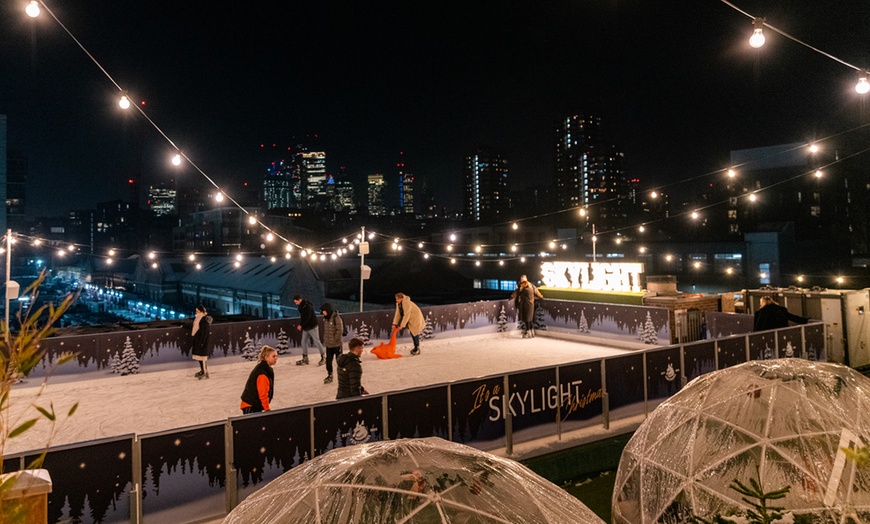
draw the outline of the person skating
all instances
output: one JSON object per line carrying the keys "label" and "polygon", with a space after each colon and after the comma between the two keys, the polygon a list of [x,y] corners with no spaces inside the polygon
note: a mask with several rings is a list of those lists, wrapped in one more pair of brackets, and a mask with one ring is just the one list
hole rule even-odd
{"label": "person skating", "polygon": [[754,313],[754,331],[761,331],[789,327],[789,320],[799,324],[807,324],[809,319],[790,313],[787,308],[780,305],[770,296],[763,296],[760,300],[760,308]]}
{"label": "person skating", "polygon": [[309,364],[308,355],[309,343],[312,343],[319,351],[321,357],[318,365],[323,365],[325,362],[325,349],[319,337],[319,327],[316,315],[312,304],[301,296],[297,294],[292,301],[297,305],[300,315],[300,323],[296,329],[302,332],[301,343],[303,352],[302,357],[296,364],[299,365],[305,365]]}
{"label": "person skating", "polygon": [[207,315],[206,308],[202,305],[198,305],[195,310],[194,320],[191,331],[191,335],[193,339],[192,354],[192,358],[199,362],[200,370],[194,375],[196,379],[209,378],[207,363],[210,351],[208,342],[210,333],[210,325],[212,321],[212,317]]}
{"label": "person skating", "polygon": [[270,411],[270,406],[274,393],[274,372],[273,367],[276,363],[278,357],[277,350],[265,344],[258,355],[258,362],[250,374],[248,378],[241,396],[240,408],[244,414],[266,411]]}
{"label": "person skating", "polygon": [[354,338],[349,341],[349,349],[348,353],[341,354],[337,360],[337,371],[338,383],[336,399],[354,397],[368,394],[365,388],[361,385],[362,369],[360,357],[362,353],[364,344],[362,340],[358,338]]}
{"label": "person skating", "polygon": [[402,329],[407,328],[412,337],[414,346],[410,353],[412,355],[420,355],[420,335],[425,327],[425,319],[419,307],[411,301],[410,297],[400,292],[395,295],[396,305],[396,312],[392,324],[394,328]]}
{"label": "person skating", "polygon": [[530,338],[535,336],[533,324],[534,304],[535,296],[533,286],[526,280],[521,280],[515,299],[518,312],[518,317],[522,323],[523,338]]}
{"label": "person skating", "polygon": [[334,309],[330,303],[324,303],[321,307],[321,311],[324,318],[324,330],[323,341],[326,348],[326,362],[327,376],[324,380],[325,385],[333,381],[333,360],[338,358],[342,352],[343,321],[337,310]]}

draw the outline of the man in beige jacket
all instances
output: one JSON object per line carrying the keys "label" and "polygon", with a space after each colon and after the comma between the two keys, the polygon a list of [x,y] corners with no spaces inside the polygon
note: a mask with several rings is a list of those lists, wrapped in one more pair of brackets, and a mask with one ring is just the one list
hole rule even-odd
{"label": "man in beige jacket", "polygon": [[411,301],[410,297],[406,296],[402,292],[395,294],[396,304],[396,312],[393,321],[393,327],[400,330],[407,327],[414,343],[414,348],[410,351],[411,355],[420,355],[420,335],[425,327],[425,320],[419,307]]}

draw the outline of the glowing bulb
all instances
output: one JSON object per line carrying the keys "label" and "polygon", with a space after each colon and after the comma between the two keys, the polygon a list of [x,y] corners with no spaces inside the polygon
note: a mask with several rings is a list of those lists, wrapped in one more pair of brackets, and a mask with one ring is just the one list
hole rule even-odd
{"label": "glowing bulb", "polygon": [[423,242],[419,242],[421,243],[418,243],[418,248],[423,248],[424,245]]}
{"label": "glowing bulb", "polygon": [[266,240],[270,242],[274,239],[274,235],[271,232],[266,235]]}
{"label": "glowing bulb", "polygon": [[394,242],[392,244],[392,248],[393,250],[397,250],[398,248],[398,244]]}
{"label": "glowing bulb", "polygon": [[701,265],[700,262],[696,261],[696,263],[695,261],[693,265],[695,269],[700,268]]}
{"label": "glowing bulb", "polygon": [[652,199],[656,199],[658,197],[658,193],[656,191],[652,191],[650,195]]}
{"label": "glowing bulb", "polygon": [[753,22],[754,29],[752,35],[749,40],[750,46],[754,48],[759,48],[763,46],[765,42],[765,38],[763,34],[764,18],[756,18]]}
{"label": "glowing bulb", "polygon": [[316,253],[312,253],[310,257],[310,258],[312,261],[316,261],[317,259],[317,255]]}
{"label": "glowing bulb", "polygon": [[202,266],[200,263],[197,263],[195,267],[196,267],[197,270],[199,270],[203,267]]}
{"label": "glowing bulb", "polygon": [[647,248],[642,246],[639,248],[639,252],[641,253],[645,253],[647,250]]}
{"label": "glowing bulb", "polygon": [[817,153],[819,150],[820,149],[818,145],[816,144],[811,144],[809,147],[809,151],[812,153]]}
{"label": "glowing bulb", "polygon": [[820,178],[823,176],[823,172],[821,170],[817,170],[814,174],[816,178]]}
{"label": "glowing bulb", "polygon": [[556,245],[555,241],[551,241],[549,244],[549,246],[551,249],[556,247]]}
{"label": "glowing bulb", "polygon": [[645,231],[645,228],[642,224],[641,226],[639,226],[638,230],[641,234],[642,233]]}
{"label": "glowing bulb", "polygon": [[836,281],[838,284],[842,284],[844,282],[844,278],[840,276],[838,276],[836,280]]}
{"label": "glowing bulb", "polygon": [[110,257],[115,255],[115,251],[114,249],[110,249],[108,253]]}
{"label": "glowing bulb", "polygon": [[673,260],[673,256],[669,254],[667,255],[666,256],[666,261],[670,262],[671,261]]}
{"label": "glowing bulb", "polygon": [[504,265],[504,261],[503,260],[499,260],[499,266],[503,266]]}
{"label": "glowing bulb", "polygon": [[60,249],[57,251],[57,255],[62,257],[63,256],[67,253],[64,250]]}
{"label": "glowing bulb", "polygon": [[156,269],[158,266],[159,265],[155,262],[153,263],[152,264],[152,268]]}
{"label": "glowing bulb", "polygon": [[447,247],[447,251],[450,252],[453,250],[453,246],[452,245],[448,245]]}
{"label": "glowing bulb", "polygon": [[516,252],[518,248],[519,247],[515,244],[511,246],[511,250],[512,252]]}
{"label": "glowing bulb", "polygon": [[870,92],[870,82],[868,82],[867,73],[865,70],[861,76],[856,84],[855,89],[858,94],[865,94]]}
{"label": "glowing bulb", "polygon": [[587,213],[586,209],[584,208],[580,208],[579,211],[579,216],[581,217],[585,217]]}
{"label": "glowing bulb", "polygon": [[726,274],[730,275],[731,274],[733,273],[733,268],[729,267],[727,268],[726,269]]}
{"label": "glowing bulb", "polygon": [[241,264],[241,262],[237,260],[238,261],[234,262],[234,267],[239,268]]}
{"label": "glowing bulb", "polygon": [[216,203],[217,202],[221,202],[224,200],[224,196],[222,192],[218,192],[215,196]]}
{"label": "glowing bulb", "polygon": [[525,257],[521,257],[520,260],[521,263],[525,263],[526,262],[526,258]]}
{"label": "glowing bulb", "polygon": [[156,258],[156,253],[152,251],[148,254],[148,258],[153,260],[154,259]]}
{"label": "glowing bulb", "polygon": [[598,238],[597,235],[593,235],[591,239],[593,242],[597,242]]}
{"label": "glowing bulb", "polygon": [[621,244],[622,240],[621,238],[617,238],[615,241],[615,242],[617,245]]}
{"label": "glowing bulb", "polygon": [[291,258],[291,254],[289,253],[285,253],[285,259],[289,259]]}
{"label": "glowing bulb", "polygon": [[241,261],[242,260],[242,256],[241,254],[237,254],[235,258],[236,258],[237,261]]}
{"label": "glowing bulb", "polygon": [[800,274],[797,278],[798,283],[799,282],[803,282],[804,281],[804,277],[801,275]]}
{"label": "glowing bulb", "polygon": [[757,199],[757,197],[754,193],[749,195],[749,200],[753,202],[755,202]]}
{"label": "glowing bulb", "polygon": [[322,261],[326,260],[326,256],[325,254],[321,254],[320,256],[320,260]]}
{"label": "glowing bulb", "polygon": [[424,259],[428,259],[429,258],[429,254],[427,253],[424,254]]}
{"label": "glowing bulb", "polygon": [[475,252],[480,253],[482,248],[480,247],[482,246],[478,245],[475,248]]}
{"label": "glowing bulb", "polygon": [[512,229],[516,230],[518,229],[518,225],[516,222],[512,224]]}
{"label": "glowing bulb", "polygon": [[457,241],[456,240],[456,236],[455,234],[451,234],[450,236],[450,240],[453,242]]}
{"label": "glowing bulb", "polygon": [[254,225],[257,223],[257,220],[255,216],[249,216],[248,220],[249,224]]}
{"label": "glowing bulb", "polygon": [[35,239],[33,245],[35,246],[39,246],[41,244],[41,240],[39,239]]}
{"label": "glowing bulb", "polygon": [[75,250],[75,246],[73,245],[69,245],[67,249],[71,252]]}
{"label": "glowing bulb", "polygon": [[451,264],[455,264],[456,263],[456,259],[452,258],[450,259],[451,263]]}
{"label": "glowing bulb", "polygon": [[481,263],[479,262],[481,261],[476,261],[475,264],[475,266],[479,267]]}
{"label": "glowing bulb", "polygon": [[293,250],[293,246],[289,243],[285,245],[285,251],[289,252]]}
{"label": "glowing bulb", "polygon": [[277,259],[275,256],[271,256],[273,257],[270,257],[270,261],[273,263],[275,263]]}
{"label": "glowing bulb", "polygon": [[733,178],[737,175],[736,174],[735,170],[731,169],[728,169],[727,173],[728,177]]}
{"label": "glowing bulb", "polygon": [[693,211],[691,215],[692,220],[693,219],[697,219],[699,216],[699,214],[697,212]]}
{"label": "glowing bulb", "polygon": [[32,0],[25,9],[26,14],[31,17],[35,18],[35,17],[39,16],[40,12],[40,8],[38,3],[36,0]]}
{"label": "glowing bulb", "polygon": [[188,258],[190,261],[194,261],[195,259],[195,254],[190,254]]}
{"label": "glowing bulb", "polygon": [[122,96],[119,102],[119,107],[122,109],[128,109],[130,106],[130,101],[126,95],[125,95],[123,96]]}
{"label": "glowing bulb", "polygon": [[181,163],[182,159],[180,154],[177,154],[173,156],[172,160],[172,164],[176,166],[179,166]]}

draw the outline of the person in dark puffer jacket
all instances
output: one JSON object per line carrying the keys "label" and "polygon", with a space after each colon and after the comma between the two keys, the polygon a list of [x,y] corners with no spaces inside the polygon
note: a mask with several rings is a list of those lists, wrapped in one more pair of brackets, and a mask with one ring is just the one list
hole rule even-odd
{"label": "person in dark puffer jacket", "polygon": [[343,321],[338,312],[330,303],[324,303],[321,307],[321,311],[324,318],[324,330],[323,341],[326,348],[326,367],[328,375],[324,380],[325,385],[333,381],[333,360],[338,358],[341,354],[342,350],[342,339],[344,326]]}
{"label": "person in dark puffer jacket", "polygon": [[362,340],[358,338],[354,338],[349,341],[349,352],[339,356],[337,362],[338,369],[337,370],[338,380],[337,399],[360,396],[368,393],[361,384],[362,369],[360,358],[364,344]]}
{"label": "person in dark puffer jacket", "polygon": [[277,363],[277,350],[265,344],[258,357],[258,363],[252,371],[249,376],[241,396],[240,408],[244,414],[253,413],[271,410],[270,403],[274,394],[274,371],[272,367]]}

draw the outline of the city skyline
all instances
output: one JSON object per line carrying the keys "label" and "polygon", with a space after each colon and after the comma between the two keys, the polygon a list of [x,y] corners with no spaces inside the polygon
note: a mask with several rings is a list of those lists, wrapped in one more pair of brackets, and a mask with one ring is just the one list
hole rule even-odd
{"label": "city skyline", "polygon": [[[350,8],[336,4],[277,6],[255,3],[243,12],[200,11],[196,6],[179,6],[169,13],[156,6],[139,6],[131,12],[125,2],[49,7],[93,55],[180,149],[220,185],[231,188],[245,181],[259,181],[265,168],[256,160],[260,143],[289,143],[292,136],[317,132],[329,159],[328,172],[337,174],[340,165],[360,181],[372,173],[390,173],[400,150],[416,178],[432,181],[437,202],[460,208],[464,156],[481,147],[502,153],[509,162],[512,190],[552,181],[555,127],[560,119],[580,111],[601,116],[610,141],[626,150],[626,174],[650,188],[727,167],[730,150],[805,140],[855,127],[865,112],[854,90],[855,72],[769,31],[767,46],[755,52],[747,44],[752,21],[721,2],[650,5],[637,3],[559,4],[535,7],[482,3],[455,12],[435,7],[379,4]],[[200,175],[189,168],[177,174],[167,162],[173,148],[136,112],[121,113],[114,102],[117,90],[65,32],[46,15],[33,20],[23,14],[24,1],[4,6],[4,78],[0,83],[0,113],[9,115],[9,149],[23,152],[28,160],[28,217],[45,215],[58,208],[50,193],[61,191],[69,208],[87,208],[100,201],[126,197],[126,180],[137,175],[146,185]],[[740,7],[853,64],[867,56],[859,47],[859,25],[870,17],[870,9],[839,2],[829,6],[788,3],[740,2]]]}

